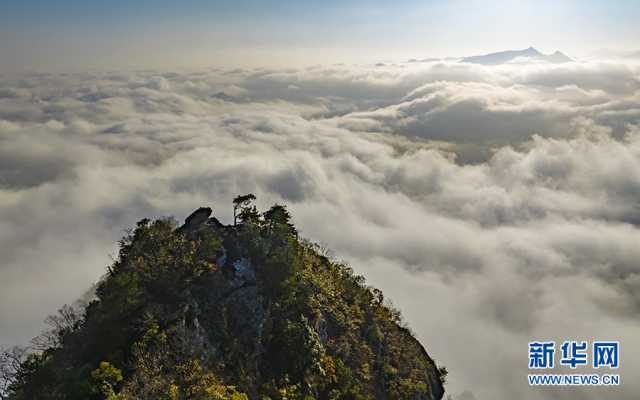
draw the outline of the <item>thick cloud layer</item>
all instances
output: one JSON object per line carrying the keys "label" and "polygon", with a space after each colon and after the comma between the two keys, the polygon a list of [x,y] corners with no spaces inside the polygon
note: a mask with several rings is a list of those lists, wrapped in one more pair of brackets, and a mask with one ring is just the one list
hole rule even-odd
{"label": "thick cloud layer", "polygon": [[[601,63],[510,65],[489,68],[458,63],[416,63],[396,65],[315,67],[301,70],[216,70],[174,73],[153,72],[0,77],[0,316],[1,341],[6,344],[24,343],[41,329],[41,320],[59,305],[76,300],[105,270],[118,238],[139,218],[166,215],[182,217],[201,205],[211,205],[220,219],[230,221],[232,196],[249,192],[257,194],[261,207],[279,201],[289,205],[304,236],[325,244],[394,300],[430,353],[450,370],[448,390],[456,399],[633,399],[640,389],[633,376],[640,368],[640,273],[640,207],[640,68],[637,64]],[[622,341],[622,386],[614,389],[534,389],[527,387],[527,341],[538,339],[598,339]]]}

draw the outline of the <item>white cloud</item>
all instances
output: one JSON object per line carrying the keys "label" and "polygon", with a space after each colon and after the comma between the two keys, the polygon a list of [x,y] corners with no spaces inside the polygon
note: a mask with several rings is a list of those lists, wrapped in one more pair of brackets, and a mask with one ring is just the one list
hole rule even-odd
{"label": "white cloud", "polygon": [[[304,236],[325,243],[395,301],[431,354],[450,369],[450,392],[462,399],[564,399],[635,398],[639,387],[630,377],[640,366],[640,346],[635,345],[640,307],[638,200],[640,192],[640,108],[637,67],[631,64],[582,64],[485,67],[442,63],[422,63],[397,66],[315,68],[283,71],[205,71],[197,73],[148,73],[97,75],[47,75],[0,79],[0,251],[4,258],[0,271],[0,329],[3,341],[16,344],[36,334],[45,315],[64,302],[71,302],[102,274],[119,236],[139,218],[166,215],[184,216],[201,205],[211,205],[219,219],[230,221],[232,196],[254,192],[263,207],[275,201],[288,203]],[[615,338],[623,342],[623,384],[619,389],[535,391],[526,386],[526,346],[529,339],[588,339]]]}

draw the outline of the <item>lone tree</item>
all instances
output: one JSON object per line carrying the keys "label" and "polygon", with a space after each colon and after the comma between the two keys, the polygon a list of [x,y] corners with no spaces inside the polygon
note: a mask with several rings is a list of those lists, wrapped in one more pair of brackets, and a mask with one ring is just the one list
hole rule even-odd
{"label": "lone tree", "polygon": [[291,222],[291,216],[285,206],[278,204],[276,204],[263,214],[265,221],[267,221],[268,225],[269,232],[272,232],[274,226],[280,225],[287,227],[290,232],[297,237],[297,231],[294,226]]}
{"label": "lone tree", "polygon": [[[255,195],[251,194],[237,196],[233,201],[234,221],[234,227],[237,223],[237,218],[242,212],[244,210],[250,206],[252,201],[256,199]],[[240,210],[240,212],[237,211]]]}

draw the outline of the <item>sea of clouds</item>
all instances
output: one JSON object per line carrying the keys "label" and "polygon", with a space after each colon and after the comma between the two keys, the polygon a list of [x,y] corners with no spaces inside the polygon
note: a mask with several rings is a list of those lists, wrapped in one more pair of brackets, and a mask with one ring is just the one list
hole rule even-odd
{"label": "sea of clouds", "polygon": [[[518,64],[487,67],[461,63],[430,62],[366,66],[335,65],[285,70],[206,70],[191,72],[160,72],[0,75],[0,342],[9,345],[25,343],[42,329],[42,320],[64,303],[72,303],[100,278],[116,251],[116,242],[139,218],[171,215],[181,219],[200,206],[211,206],[220,220],[231,222],[231,199],[238,194],[255,193],[262,208],[278,201],[288,205],[303,236],[324,244],[393,300],[430,354],[449,369],[448,393],[458,400],[636,399],[640,384],[634,377],[640,369],[640,126],[640,63],[594,61],[560,64]],[[526,384],[528,340],[589,340],[598,339],[621,340],[622,385],[617,388],[531,388]]]}

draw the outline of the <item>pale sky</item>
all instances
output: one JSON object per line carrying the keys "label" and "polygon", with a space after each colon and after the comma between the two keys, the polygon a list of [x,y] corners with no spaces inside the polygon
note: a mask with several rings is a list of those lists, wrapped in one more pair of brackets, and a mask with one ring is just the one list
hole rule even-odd
{"label": "pale sky", "polygon": [[232,66],[236,67],[306,65],[320,63],[398,61],[413,58],[460,56],[533,46],[544,52],[559,50],[575,57],[606,49],[624,51],[635,50],[635,43],[640,36],[640,5],[635,0],[501,1],[458,0],[334,1],[247,0],[227,1],[185,0],[180,2],[164,0],[113,1],[77,0],[4,0],[0,5],[0,72],[135,68],[164,68],[216,66]]}

